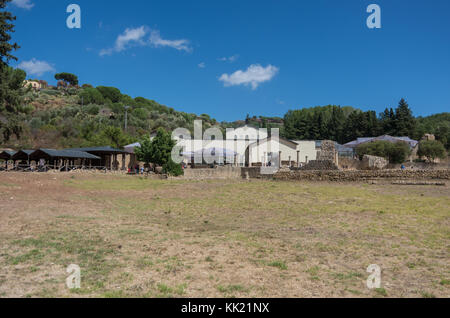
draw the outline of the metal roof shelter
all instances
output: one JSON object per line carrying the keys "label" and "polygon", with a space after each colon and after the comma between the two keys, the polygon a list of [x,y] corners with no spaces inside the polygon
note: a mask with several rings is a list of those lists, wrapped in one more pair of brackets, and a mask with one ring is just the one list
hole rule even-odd
{"label": "metal roof shelter", "polygon": [[88,152],[86,153],[97,154],[103,154],[107,155],[118,154],[126,154],[127,152],[123,150],[114,148],[109,146],[104,146],[106,147],[94,147],[82,148],[78,148],[68,149],[70,150]]}
{"label": "metal roof shelter", "polygon": [[11,160],[12,156],[17,153],[14,151],[10,151],[6,150],[1,152],[0,153],[0,159],[3,160]]}
{"label": "metal roof shelter", "polygon": [[97,160],[102,159],[99,157],[86,152],[73,150],[64,150],[44,149],[40,149],[35,151],[30,155],[30,159],[33,160],[48,159],[46,160],[55,159],[90,159]]}
{"label": "metal roof shelter", "polygon": [[127,153],[134,154],[135,152],[135,148],[140,148],[141,146],[141,144],[139,143],[133,143],[135,144],[131,144],[124,147],[124,148]]}
{"label": "metal roof shelter", "polygon": [[108,146],[102,146],[98,147],[79,148],[69,149],[70,150],[87,152],[88,153],[100,157],[98,160],[93,160],[93,165],[102,167],[106,167],[112,170],[115,169],[117,170],[119,165],[117,159],[117,155],[122,155],[122,162],[124,162],[124,156],[130,154],[124,150],[118,149]]}
{"label": "metal roof shelter", "polygon": [[33,150],[20,150],[15,153],[15,154],[11,156],[11,160],[17,161],[18,160],[30,160],[30,155],[35,151]]}

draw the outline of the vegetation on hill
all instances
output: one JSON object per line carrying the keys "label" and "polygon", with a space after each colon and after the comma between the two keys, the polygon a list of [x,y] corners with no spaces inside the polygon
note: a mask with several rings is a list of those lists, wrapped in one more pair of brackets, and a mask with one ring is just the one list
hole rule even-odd
{"label": "vegetation on hill", "polygon": [[[22,111],[14,112],[19,116],[22,123],[22,134],[13,138],[4,138],[3,145],[10,147],[33,147],[49,147],[53,148],[64,147],[83,147],[109,144],[119,147],[139,140],[145,135],[155,131],[160,128],[170,131],[179,127],[185,127],[193,131],[193,123],[195,119],[200,118],[204,120],[205,129],[217,124],[215,120],[205,116],[178,112],[173,109],[142,97],[133,98],[120,92],[117,88],[100,86],[96,88],[91,87],[79,88],[70,86],[66,89],[60,89],[52,88],[35,91],[28,89],[19,89],[22,100]],[[130,106],[127,112],[127,128],[125,132],[125,105]]]}

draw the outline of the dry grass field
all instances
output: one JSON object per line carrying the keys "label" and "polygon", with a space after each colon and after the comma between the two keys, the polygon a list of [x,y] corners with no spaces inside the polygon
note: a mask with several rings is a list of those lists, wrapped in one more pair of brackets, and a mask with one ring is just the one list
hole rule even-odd
{"label": "dry grass field", "polygon": [[[215,180],[210,181],[152,180],[137,177],[104,175],[2,173],[0,177],[0,297],[450,297],[450,187],[353,184]],[[65,284],[68,264],[78,264],[81,268],[81,289],[69,290]],[[370,291],[366,286],[369,264],[378,264],[382,269],[382,288]]]}

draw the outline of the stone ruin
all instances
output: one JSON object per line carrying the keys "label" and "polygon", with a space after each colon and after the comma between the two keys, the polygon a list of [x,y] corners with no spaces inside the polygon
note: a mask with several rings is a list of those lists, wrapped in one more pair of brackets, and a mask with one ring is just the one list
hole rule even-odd
{"label": "stone ruin", "polygon": [[375,156],[368,155],[364,155],[360,167],[361,170],[380,170],[385,169],[389,165],[389,161],[384,158]]}
{"label": "stone ruin", "polygon": [[334,141],[325,140],[324,142],[323,140],[320,148],[317,152],[317,159],[309,162],[309,163],[301,168],[301,170],[339,170],[338,165],[338,153],[336,149]]}

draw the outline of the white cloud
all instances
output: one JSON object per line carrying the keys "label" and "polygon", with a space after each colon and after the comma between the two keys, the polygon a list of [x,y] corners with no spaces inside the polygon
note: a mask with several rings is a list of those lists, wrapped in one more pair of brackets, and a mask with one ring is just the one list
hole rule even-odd
{"label": "white cloud", "polygon": [[269,81],[279,72],[279,68],[271,65],[269,65],[265,68],[258,64],[250,65],[246,71],[239,70],[230,75],[228,74],[224,74],[218,79],[223,82],[225,87],[232,86],[242,85],[247,86],[251,86],[253,90],[257,89],[257,88],[261,83]]}
{"label": "white cloud", "polygon": [[28,10],[29,10],[34,7],[34,3],[31,2],[31,0],[13,0],[11,3],[20,8],[22,8]]}
{"label": "white cloud", "polygon": [[35,75],[40,76],[48,72],[54,72],[55,70],[53,66],[52,66],[48,63],[44,61],[40,61],[33,58],[33,59],[29,61],[25,61],[21,62],[18,66],[18,68],[22,69],[27,72],[28,75]]}
{"label": "white cloud", "polygon": [[120,34],[116,40],[114,48],[104,49],[100,51],[100,56],[109,55],[115,52],[120,52],[125,50],[131,45],[139,45],[143,46],[145,43],[144,38],[148,32],[148,29],[144,26],[134,29],[128,28],[123,32],[125,33]]}
{"label": "white cloud", "polygon": [[239,57],[239,55],[232,55],[234,56],[226,57],[218,58],[218,60],[224,62],[228,62],[232,63],[236,61]]}
{"label": "white cloud", "polygon": [[173,48],[177,50],[183,50],[187,52],[191,52],[193,50],[192,49],[189,45],[189,41],[185,39],[173,40],[168,40],[161,38],[160,33],[159,31],[155,30],[151,32],[151,35],[149,40],[151,45],[157,48],[160,47],[169,47]]}
{"label": "white cloud", "polygon": [[[189,52],[193,51],[189,45],[189,41],[185,39],[175,40],[168,40],[161,38],[159,30],[150,30],[147,26],[142,26],[138,28],[127,28],[124,33],[118,36],[115,43],[114,47],[106,49],[102,49],[99,56],[110,55],[117,52],[121,52],[127,49],[132,46],[151,46],[156,48],[165,47],[170,47],[179,50],[183,50]],[[149,38],[145,38],[150,34]]]}
{"label": "white cloud", "polygon": [[204,62],[202,62],[198,64],[198,67],[203,69],[204,67],[205,69],[206,65]]}

